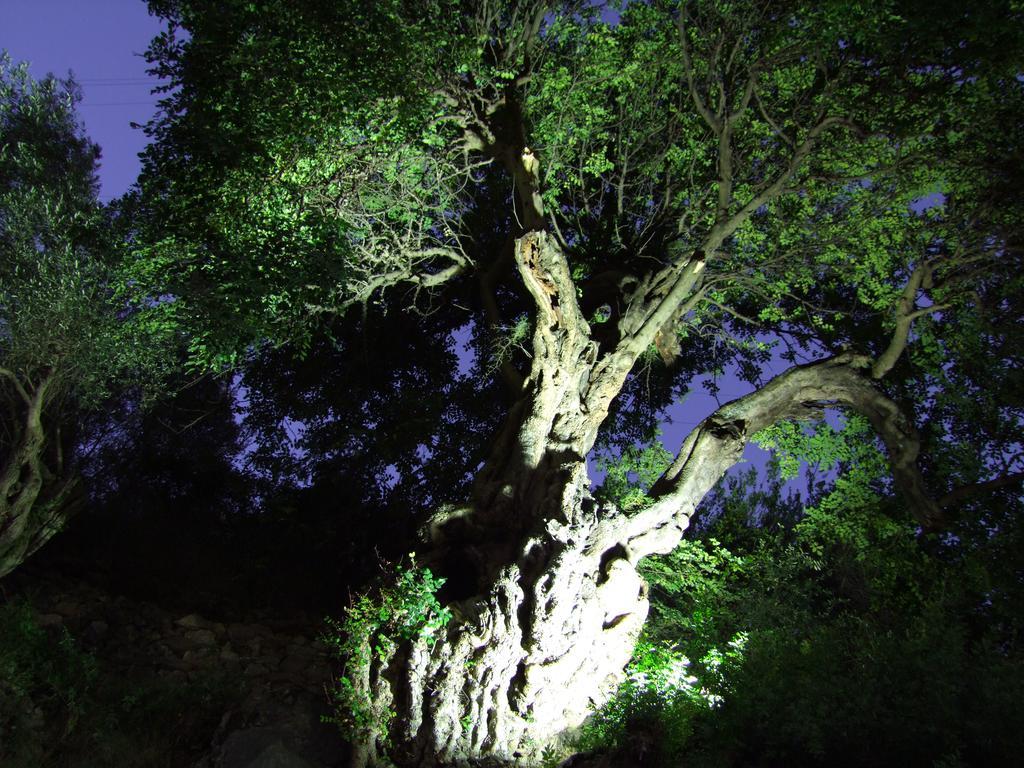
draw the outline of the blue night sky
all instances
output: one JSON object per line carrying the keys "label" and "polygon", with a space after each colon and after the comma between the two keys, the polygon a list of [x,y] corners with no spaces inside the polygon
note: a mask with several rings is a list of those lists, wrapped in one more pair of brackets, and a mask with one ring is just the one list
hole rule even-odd
{"label": "blue night sky", "polygon": [[152,116],[157,97],[149,93],[156,82],[146,73],[146,64],[142,56],[150,40],[161,28],[158,20],[150,15],[144,0],[0,0],[0,49],[6,50],[15,62],[28,61],[32,75],[38,79],[50,73],[63,78],[71,71],[83,90],[83,99],[78,109],[88,134],[102,149],[100,174],[102,199],[109,200],[124,193],[135,179],[139,169],[138,154],[146,143],[141,131],[130,127],[131,122],[143,124]]}

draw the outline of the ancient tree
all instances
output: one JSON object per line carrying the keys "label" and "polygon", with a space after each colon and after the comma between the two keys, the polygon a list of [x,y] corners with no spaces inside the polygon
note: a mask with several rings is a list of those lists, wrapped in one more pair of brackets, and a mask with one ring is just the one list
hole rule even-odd
{"label": "ancient tree", "polygon": [[[674,548],[695,508],[756,434],[782,421],[815,419],[825,407],[854,411],[869,420],[889,454],[894,486],[925,531],[942,527],[944,488],[929,488],[918,465],[921,443],[913,420],[887,382],[919,374],[907,350],[935,338],[929,324],[971,309],[972,293],[993,285],[996,261],[1015,258],[1010,211],[994,205],[975,164],[998,88],[1002,99],[1019,99],[1020,84],[979,65],[969,24],[873,4],[664,2],[611,5],[536,2],[324,3],[243,3],[151,2],[171,25],[149,51],[157,71],[172,78],[143,185],[143,205],[151,214],[139,268],[178,320],[189,318],[196,361],[213,366],[232,364],[259,339],[301,339],[313,320],[391,300],[421,312],[470,311],[476,333],[502,338],[526,326],[520,349],[507,343],[488,369],[503,381],[509,406],[468,499],[455,499],[429,523],[420,561],[460,583],[449,595],[452,619],[443,629],[397,642],[357,671],[352,682],[376,722],[358,729],[358,762],[427,765],[529,759],[580,721],[617,683],[647,614],[646,586],[634,570],[640,558]],[[586,460],[639,370],[662,365],[672,372],[721,344],[755,370],[773,344],[794,364],[706,418],[686,438],[643,502],[623,509],[592,494]]]}

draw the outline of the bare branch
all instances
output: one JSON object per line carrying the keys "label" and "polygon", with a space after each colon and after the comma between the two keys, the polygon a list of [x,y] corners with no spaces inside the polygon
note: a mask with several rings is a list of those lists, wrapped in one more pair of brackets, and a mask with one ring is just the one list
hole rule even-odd
{"label": "bare branch", "polygon": [[680,35],[682,57],[689,93],[698,112],[707,124],[716,135],[721,133],[720,121],[717,116],[712,113],[697,88],[695,81],[689,40],[687,28],[687,23],[690,19],[688,12],[684,6],[681,10],[677,25]]}
{"label": "bare branch", "polygon": [[769,114],[760,97],[760,94],[755,88],[754,93],[755,102],[757,106],[759,114],[772,129],[775,134],[785,143],[792,148],[795,148],[795,142],[787,136],[781,126],[778,125]]}
{"label": "bare branch", "polygon": [[738,121],[746,111],[755,92],[757,80],[760,73],[760,63],[756,63],[749,71],[748,76],[740,102],[736,109],[729,113],[727,117],[727,122],[734,123]]}
{"label": "bare branch", "polygon": [[711,254],[748,219],[759,208],[786,191],[787,184],[796,174],[813,149],[818,140],[828,129],[841,126],[852,127],[850,121],[841,117],[825,117],[810,130],[805,138],[795,149],[785,170],[771,183],[754,196],[738,211],[727,219],[716,223],[706,240],[704,250]]}
{"label": "bare branch", "polygon": [[[501,274],[510,267],[512,260],[507,255],[495,260],[488,270],[481,273],[479,278],[481,302],[488,320],[493,328],[500,328],[504,322],[495,296],[495,286]],[[524,378],[509,359],[505,358],[500,361],[500,371],[510,392],[518,393],[522,390]]]}

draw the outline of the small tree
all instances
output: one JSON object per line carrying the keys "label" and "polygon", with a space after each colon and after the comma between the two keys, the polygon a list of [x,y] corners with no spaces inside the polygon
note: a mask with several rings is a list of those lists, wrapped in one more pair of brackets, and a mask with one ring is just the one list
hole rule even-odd
{"label": "small tree", "polygon": [[139,359],[139,346],[131,343],[113,294],[116,253],[109,218],[97,199],[96,164],[100,150],[83,133],[74,111],[79,94],[74,82],[47,78],[33,82],[25,65],[15,66],[6,55],[0,56],[0,410],[0,578],[15,568],[58,531],[83,500],[74,472],[75,411],[104,401],[114,380]]}

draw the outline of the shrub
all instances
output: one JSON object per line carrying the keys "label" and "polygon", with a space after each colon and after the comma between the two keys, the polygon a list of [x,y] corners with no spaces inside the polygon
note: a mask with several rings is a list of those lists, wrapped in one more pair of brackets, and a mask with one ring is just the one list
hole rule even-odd
{"label": "shrub", "polygon": [[66,631],[52,634],[39,626],[28,602],[14,602],[0,607],[0,765],[42,765],[57,745],[50,739],[41,737],[45,729],[64,742],[74,733],[87,709],[97,679],[97,666],[94,658],[80,650]]}
{"label": "shrub", "polygon": [[713,649],[695,665],[674,647],[666,643],[639,642],[625,679],[614,696],[584,724],[575,747],[582,750],[610,750],[625,755],[631,762],[670,766],[679,765],[696,726],[708,713],[721,705],[730,692],[729,675],[741,664],[746,637],[738,634],[723,650]]}
{"label": "shrub", "polygon": [[342,620],[327,618],[327,629],[322,637],[333,657],[343,664],[343,671],[329,691],[333,714],[328,720],[337,724],[350,739],[372,734],[386,740],[390,723],[394,716],[394,711],[378,711],[371,701],[369,687],[370,674],[375,665],[386,665],[403,641],[433,636],[449,622],[452,613],[437,600],[437,592],[445,582],[444,578],[435,577],[429,569],[416,567],[413,556],[409,567],[396,566],[392,580],[379,589],[375,595],[365,594],[355,599]]}

